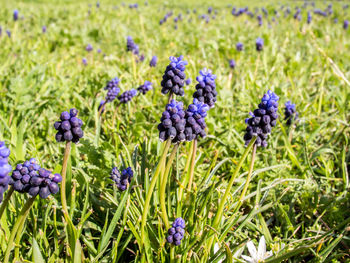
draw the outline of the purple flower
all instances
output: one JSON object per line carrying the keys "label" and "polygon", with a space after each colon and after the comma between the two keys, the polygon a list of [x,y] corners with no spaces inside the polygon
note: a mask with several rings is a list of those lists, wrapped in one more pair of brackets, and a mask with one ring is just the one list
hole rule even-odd
{"label": "purple flower", "polygon": [[17,9],[15,11],[14,9],[13,16],[13,20],[16,21],[18,20],[19,12]]}
{"label": "purple flower", "polygon": [[211,108],[213,108],[217,99],[216,100],[217,94],[215,80],[216,79],[216,75],[212,74],[211,70],[205,69],[204,69],[200,71],[200,75],[195,79],[199,82],[196,86],[196,91],[193,95],[193,99],[194,98],[198,99],[201,102],[205,103]]}
{"label": "purple flower", "polygon": [[83,123],[81,119],[77,118],[78,111],[76,109],[72,108],[69,112],[65,111],[61,113],[60,119],[61,120],[54,123],[54,128],[59,132],[57,132],[55,137],[57,142],[65,142],[63,141],[78,143],[81,138],[82,138],[84,134],[82,129],[81,128]]}
{"label": "purple flower", "polygon": [[143,85],[139,86],[137,90],[138,90],[138,92],[143,94],[143,95],[145,94],[152,89],[153,89],[152,83],[151,82],[146,80]]}
{"label": "purple flower", "polygon": [[82,63],[86,66],[88,63],[86,58],[83,58],[82,61]]}
{"label": "purple flower", "polygon": [[94,49],[93,48],[91,44],[88,44],[85,49],[86,49],[86,51],[90,52]]}
{"label": "purple flower", "polygon": [[248,145],[251,139],[255,136],[257,137],[255,142],[257,146],[261,146],[265,147],[268,145],[267,140],[269,134],[270,134],[272,127],[276,126],[276,121],[278,117],[277,111],[278,109],[278,103],[279,97],[275,93],[270,90],[262,97],[260,105],[259,103],[258,108],[254,112],[250,113],[251,117],[246,119],[247,126],[245,135],[244,136],[245,144]]}
{"label": "purple flower", "polygon": [[163,76],[163,80],[161,81],[162,91],[161,89],[162,94],[173,93],[176,95],[183,96],[184,94],[184,81],[186,77],[186,75],[184,72],[186,64],[187,66],[187,61],[183,61],[183,56],[178,57],[178,58],[172,56],[169,58],[171,62],[170,63],[167,67],[165,71]]}
{"label": "purple flower", "polygon": [[186,119],[185,135],[187,141],[191,141],[199,137],[199,136],[203,138],[206,137],[205,127],[206,128],[205,118],[207,115],[207,111],[209,110],[209,106],[206,104],[197,100],[198,99],[194,99],[192,105],[191,103],[186,111],[185,119]]}
{"label": "purple flower", "polygon": [[262,38],[258,37],[256,40],[256,49],[257,51],[261,51],[263,50],[264,42]]}
{"label": "purple flower", "polygon": [[242,51],[243,49],[243,44],[240,42],[239,41],[236,45],[236,50],[238,51]]}
{"label": "purple flower", "polygon": [[312,19],[311,12],[308,12],[307,15],[307,23],[310,24]]}
{"label": "purple flower", "polygon": [[117,77],[115,77],[107,83],[106,87],[103,89],[107,90],[107,94],[105,99],[106,101],[106,103],[111,102],[116,98],[120,91],[119,84],[119,78]]}
{"label": "purple flower", "polygon": [[8,149],[3,141],[0,141],[0,203],[2,202],[3,198],[3,193],[8,190],[8,185],[10,181],[10,177],[7,175],[11,172],[12,168],[9,164],[8,162],[8,158],[10,154],[10,150]]}
{"label": "purple flower", "polygon": [[191,83],[191,78],[189,78],[185,80],[185,84],[188,85],[192,84]]}
{"label": "purple flower", "polygon": [[11,37],[11,31],[10,30],[6,30],[6,32],[9,38]]}
{"label": "purple flower", "polygon": [[347,20],[345,20],[343,24],[343,27],[346,31],[348,29],[349,25],[349,21]]}
{"label": "purple flower", "polygon": [[133,178],[133,172],[131,167],[129,167],[123,170],[121,174],[117,167],[114,167],[111,172],[111,176],[110,177],[115,183],[120,191],[125,191],[130,183],[132,178]]}
{"label": "purple flower", "polygon": [[42,33],[46,33],[47,29],[46,25],[45,27],[44,25],[42,28]]}
{"label": "purple flower", "polygon": [[120,103],[124,103],[124,104],[132,100],[132,98],[136,96],[137,94],[137,90],[133,89],[126,91],[119,96],[118,98],[120,102]]}
{"label": "purple flower", "polygon": [[139,49],[138,44],[137,46],[131,36],[128,36],[127,39],[127,51],[131,51],[133,54],[138,55],[139,53]]}
{"label": "purple flower", "polygon": [[172,226],[168,231],[167,242],[174,245],[178,246],[180,245],[185,233],[185,220],[181,218],[176,218],[172,225]]}
{"label": "purple flower", "polygon": [[289,101],[285,103],[285,111],[284,111],[286,123],[290,126],[292,123],[293,122],[298,119],[299,114],[298,113],[296,110],[296,105],[291,103],[290,101]]}
{"label": "purple flower", "polygon": [[101,101],[98,107],[98,111],[100,111],[101,107],[103,107],[102,111],[100,112],[103,113],[105,109],[105,105],[106,101],[105,100],[101,100]]}
{"label": "purple flower", "polygon": [[235,60],[231,59],[229,61],[229,65],[231,69],[234,69],[236,65]]}
{"label": "purple flower", "polygon": [[150,59],[150,64],[149,62],[150,67],[155,67],[157,63],[157,56],[153,56],[151,60]]}

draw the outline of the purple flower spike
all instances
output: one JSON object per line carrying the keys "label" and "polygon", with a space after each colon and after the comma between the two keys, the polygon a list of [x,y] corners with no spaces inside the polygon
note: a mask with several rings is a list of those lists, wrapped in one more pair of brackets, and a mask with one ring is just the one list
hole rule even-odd
{"label": "purple flower spike", "polygon": [[137,90],[144,95],[145,94],[149,91],[153,89],[152,83],[149,81],[145,81],[143,85],[139,86]]}
{"label": "purple flower spike", "polygon": [[91,44],[88,44],[85,49],[86,49],[86,51],[90,52],[94,49],[93,48]]}
{"label": "purple flower spike", "polygon": [[181,56],[177,58],[173,56],[169,58],[171,62],[170,63],[167,67],[164,73],[162,83],[161,81],[162,91],[161,89],[162,94],[172,93],[176,95],[183,96],[184,94],[184,83],[186,76],[185,72],[184,74],[185,66],[186,64],[187,66],[187,62],[182,60],[184,56]]}
{"label": "purple flower spike", "polygon": [[13,20],[16,21],[18,20],[19,12],[17,9],[15,11],[14,9],[13,16]]}
{"label": "purple flower spike", "polygon": [[176,218],[172,225],[172,226],[168,231],[167,242],[174,245],[178,246],[180,245],[185,233],[185,223],[184,219],[180,218]]}
{"label": "purple flower spike", "polygon": [[257,137],[255,142],[258,147],[262,146],[265,147],[268,145],[267,140],[268,136],[271,132],[272,127],[276,126],[278,116],[277,112],[278,108],[278,103],[279,97],[275,93],[270,90],[263,96],[259,105],[258,104],[258,109],[254,110],[254,113],[250,113],[251,118],[245,120],[247,124],[246,132],[244,136],[245,144],[248,145],[251,139],[255,136]]}
{"label": "purple flower spike", "polygon": [[256,50],[258,51],[262,51],[263,49],[264,43],[263,39],[259,37],[259,38],[256,39]]}
{"label": "purple flower spike", "polygon": [[235,60],[231,59],[229,61],[229,65],[231,69],[234,69],[236,65]]}
{"label": "purple flower spike", "polygon": [[198,138],[199,136],[203,138],[206,137],[205,127],[206,128],[205,118],[207,115],[207,111],[209,110],[209,106],[206,104],[196,99],[194,99],[192,105],[191,103],[186,111],[185,119],[186,119],[185,135],[187,141],[191,141]]}
{"label": "purple flower spike", "polygon": [[216,100],[217,94],[215,81],[216,77],[216,75],[212,74],[211,70],[204,69],[200,71],[200,75],[195,79],[199,82],[196,86],[196,91],[193,95],[193,99],[194,98],[198,99],[201,102],[206,103],[210,108],[214,107]]}
{"label": "purple flower spike", "polygon": [[152,67],[155,67],[157,63],[157,56],[153,56],[149,64],[151,68]]}
{"label": "purple flower spike", "polygon": [[296,105],[291,103],[291,101],[289,101],[285,103],[285,110],[284,112],[285,116],[284,120],[286,120],[286,124],[289,126],[295,121],[297,120],[299,115],[297,111],[296,110]]}
{"label": "purple flower spike", "polygon": [[239,41],[236,45],[236,50],[238,51],[242,51],[243,49],[243,44],[240,42]]}

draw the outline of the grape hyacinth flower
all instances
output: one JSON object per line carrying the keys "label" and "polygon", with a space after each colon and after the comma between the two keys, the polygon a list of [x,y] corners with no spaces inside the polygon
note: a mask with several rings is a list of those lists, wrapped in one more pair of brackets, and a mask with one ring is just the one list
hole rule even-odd
{"label": "grape hyacinth flower", "polygon": [[159,134],[159,138],[161,141],[165,141],[169,139],[174,143],[182,142],[186,140],[185,131],[186,121],[185,117],[185,113],[183,109],[183,103],[175,100],[171,100],[171,101],[166,107],[166,111],[164,111],[161,118],[161,122],[158,126]]}
{"label": "grape hyacinth flower", "polygon": [[185,132],[186,139],[187,141],[191,141],[198,138],[199,136],[203,138],[206,137],[205,127],[206,128],[205,118],[207,115],[207,111],[209,110],[209,106],[208,105],[204,103],[199,101],[198,99],[194,99],[192,104],[190,104],[185,114],[186,123]]}
{"label": "grape hyacinth flower", "polygon": [[15,191],[19,192],[20,193],[24,193],[28,192],[29,188],[31,187],[30,182],[31,178],[34,176],[38,176],[38,171],[39,171],[41,167],[40,166],[34,158],[32,158],[28,161],[26,161],[22,164],[17,164],[16,168],[13,171],[11,176],[10,185],[12,185]]}
{"label": "grape hyacinth flower", "polygon": [[15,11],[14,9],[13,16],[13,20],[16,21],[18,20],[19,11],[16,9]]}
{"label": "grape hyacinth flower", "polygon": [[139,86],[137,90],[138,90],[138,92],[143,94],[143,95],[145,94],[152,89],[153,89],[152,83],[149,81],[145,81],[143,85]]}
{"label": "grape hyacinth flower", "polygon": [[126,103],[132,100],[132,98],[136,96],[137,94],[137,90],[133,89],[126,91],[119,96],[118,98],[121,104],[122,103]]}
{"label": "grape hyacinth flower", "polygon": [[[103,113],[105,109],[106,100],[105,102],[105,100],[101,100],[101,101],[98,107],[98,111],[100,111],[101,110],[101,113]],[[102,108],[102,110],[101,109]]]}
{"label": "grape hyacinth flower", "polygon": [[251,139],[255,136],[257,137],[255,142],[256,146],[261,146],[265,147],[268,145],[267,138],[271,131],[272,127],[276,126],[276,121],[278,117],[277,111],[278,107],[278,103],[279,97],[275,93],[270,90],[263,96],[260,103],[257,108],[252,114],[250,111],[251,118],[246,119],[247,126],[245,136],[244,134],[245,145],[248,145]]}
{"label": "grape hyacinth flower", "polygon": [[234,69],[236,65],[235,60],[231,59],[229,61],[229,65],[231,69]]}
{"label": "grape hyacinth flower", "polygon": [[30,185],[28,191],[29,194],[33,197],[39,194],[40,197],[44,199],[48,197],[50,194],[54,194],[58,193],[59,189],[58,183],[62,181],[62,178],[60,174],[53,174],[49,171],[43,168],[40,168],[37,175],[31,177],[29,184]]}
{"label": "grape hyacinth flower", "polygon": [[310,24],[312,19],[311,12],[308,12],[307,15],[307,23]]}
{"label": "grape hyacinth flower", "polygon": [[186,85],[190,85],[191,83],[191,78],[187,78],[185,81],[185,83]]}
{"label": "grape hyacinth flower", "polygon": [[150,67],[155,67],[157,63],[157,56],[153,56],[151,60],[150,59],[150,64],[149,62]]}
{"label": "grape hyacinth flower", "polygon": [[85,49],[86,49],[86,51],[90,52],[94,49],[93,48],[91,44],[88,44]]}
{"label": "grape hyacinth flower", "polygon": [[106,103],[111,102],[116,98],[120,91],[119,85],[119,81],[120,82],[118,77],[115,77],[107,83],[106,87],[103,88],[108,91],[105,99]]}
{"label": "grape hyacinth flower", "polygon": [[172,225],[172,226],[168,231],[167,242],[174,245],[178,246],[180,245],[185,233],[185,220],[180,217],[181,218],[176,218]]}
{"label": "grape hyacinth flower", "polygon": [[83,123],[80,119],[76,117],[79,111],[73,108],[68,112],[66,111],[62,112],[60,117],[61,121],[55,122],[54,127],[58,132],[57,131],[56,138],[55,136],[57,142],[62,142],[64,141],[78,143],[80,138],[82,138],[84,134],[82,129],[81,128],[81,127]]}
{"label": "grape hyacinth flower", "polygon": [[243,49],[243,44],[240,42],[239,41],[236,45],[236,50],[238,51],[242,51]]}
{"label": "grape hyacinth flower", "polygon": [[261,51],[263,50],[264,42],[262,38],[258,37],[256,40],[256,49],[257,51]]}
{"label": "grape hyacinth flower", "polygon": [[195,79],[199,82],[196,86],[196,91],[193,95],[193,99],[194,98],[198,99],[201,102],[205,103],[211,108],[213,108],[217,99],[216,100],[217,94],[215,80],[216,79],[216,75],[212,74],[211,70],[204,68],[204,69],[200,71],[200,75]]}
{"label": "grape hyacinth flower", "polygon": [[45,27],[44,25],[42,28],[42,33],[46,33],[47,29],[46,25]]}
{"label": "grape hyacinth flower", "polygon": [[0,203],[2,202],[3,198],[3,194],[6,190],[7,191],[10,179],[11,178],[7,175],[11,172],[12,168],[8,163],[8,158],[10,154],[10,150],[8,149],[3,141],[0,141]]}
{"label": "grape hyacinth flower", "polygon": [[131,36],[128,36],[127,39],[127,51],[131,51],[133,54],[138,55],[139,53],[139,49],[138,44],[137,46]]}
{"label": "grape hyacinth flower", "polygon": [[347,20],[345,20],[343,24],[343,27],[346,31],[348,29],[349,25],[349,21]]}
{"label": "grape hyacinth flower", "polygon": [[285,103],[285,111],[284,111],[286,123],[290,126],[292,123],[298,119],[298,112],[296,110],[296,105],[291,103],[291,101],[289,101]]}
{"label": "grape hyacinth flower", "polygon": [[82,61],[82,62],[85,67],[88,63],[86,58],[83,58]]}
{"label": "grape hyacinth flower", "polygon": [[11,38],[11,31],[10,30],[6,30],[6,33],[9,38]]}
{"label": "grape hyacinth flower", "polygon": [[183,57],[182,55],[177,58],[172,56],[170,57],[169,58],[171,62],[167,67],[164,73],[163,78],[161,82],[162,90],[161,89],[162,94],[172,93],[176,95],[183,96],[184,94],[184,81],[186,77],[186,75],[184,72],[186,64],[187,66],[187,61],[183,61]]}
{"label": "grape hyacinth flower", "polygon": [[130,183],[132,178],[133,178],[133,172],[131,167],[129,167],[123,170],[121,174],[117,167],[114,167],[111,172],[111,174],[110,178],[115,182],[117,186],[120,191],[125,191]]}

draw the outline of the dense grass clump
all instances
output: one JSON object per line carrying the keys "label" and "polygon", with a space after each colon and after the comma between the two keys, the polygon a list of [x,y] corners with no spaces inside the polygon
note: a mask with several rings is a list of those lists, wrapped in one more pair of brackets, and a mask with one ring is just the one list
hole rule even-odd
{"label": "dense grass clump", "polygon": [[143,1],[127,2],[106,0],[98,2],[74,1],[1,1],[0,18],[0,262],[279,262],[348,262],[350,258],[350,187],[349,178],[350,62],[349,10],[346,2],[258,1]]}

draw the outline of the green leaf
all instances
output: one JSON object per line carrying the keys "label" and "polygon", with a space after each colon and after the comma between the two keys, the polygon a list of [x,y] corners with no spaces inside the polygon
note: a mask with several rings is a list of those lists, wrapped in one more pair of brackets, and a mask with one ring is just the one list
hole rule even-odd
{"label": "green leaf", "polygon": [[32,246],[33,251],[32,258],[33,262],[38,263],[45,263],[45,261],[41,254],[39,246],[35,238],[33,236],[33,248]]}

